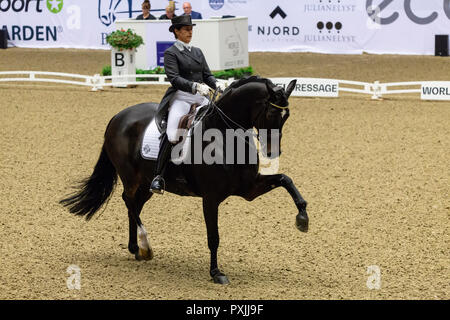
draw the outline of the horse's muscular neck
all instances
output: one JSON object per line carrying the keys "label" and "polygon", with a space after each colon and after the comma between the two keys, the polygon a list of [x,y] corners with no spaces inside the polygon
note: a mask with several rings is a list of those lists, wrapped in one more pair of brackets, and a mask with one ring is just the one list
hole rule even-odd
{"label": "horse's muscular neck", "polygon": [[[229,97],[225,97],[223,100],[219,101],[218,106],[226,116],[235,122],[232,126],[233,129],[238,128],[237,123],[243,129],[250,129],[254,127],[256,118],[255,115],[261,112],[260,107],[261,109],[260,103],[264,94],[266,95],[265,86],[255,87],[250,84],[245,84],[238,88],[233,89]],[[217,114],[218,122],[216,125],[221,128],[223,127],[230,128],[229,123],[220,124],[220,122],[226,122]]]}

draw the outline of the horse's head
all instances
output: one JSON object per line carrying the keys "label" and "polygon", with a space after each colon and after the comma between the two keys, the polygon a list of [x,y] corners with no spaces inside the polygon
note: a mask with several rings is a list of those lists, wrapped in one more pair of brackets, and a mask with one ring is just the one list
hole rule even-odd
{"label": "horse's head", "polygon": [[[230,117],[234,119],[234,123],[245,129],[256,128],[258,132],[258,138],[264,155],[270,158],[277,158],[281,153],[280,146],[282,135],[282,128],[284,124],[289,116],[288,101],[289,97],[294,89],[296,84],[296,80],[292,80],[286,88],[274,85],[269,79],[261,78],[257,75],[234,81],[224,92],[218,102],[218,107],[226,111]],[[226,108],[231,105],[238,106],[234,108]]]}
{"label": "horse's head", "polygon": [[288,101],[289,97],[294,89],[296,84],[296,80],[292,80],[286,88],[286,90],[280,86],[275,86],[271,83],[267,82],[268,97],[262,101],[262,105],[260,113],[257,116],[255,120],[254,125],[258,131],[258,139],[261,144],[263,154],[269,158],[275,158],[281,155],[281,148],[282,128],[289,116]]}

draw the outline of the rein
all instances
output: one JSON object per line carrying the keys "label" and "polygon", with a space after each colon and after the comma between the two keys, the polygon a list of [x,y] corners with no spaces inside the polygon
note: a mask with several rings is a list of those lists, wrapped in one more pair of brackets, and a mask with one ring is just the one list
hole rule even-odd
{"label": "rein", "polygon": [[[217,99],[219,91],[215,89],[212,95],[206,111],[198,120],[201,121],[206,118],[210,117],[213,113],[217,112],[219,116],[227,127],[231,129],[235,130],[232,125],[238,128],[243,130],[245,133],[246,129],[238,123],[225,114],[216,104],[215,102]],[[269,101],[267,101],[270,105],[274,107],[279,109],[284,110],[288,109],[288,106],[284,107],[279,106]],[[267,106],[263,108],[256,118],[257,119],[264,114],[264,111],[267,110]],[[258,139],[259,133],[256,134],[252,131],[252,136]],[[247,144],[250,144],[246,140],[239,137],[242,140]]]}
{"label": "rein", "polygon": [[[231,129],[235,130],[235,128],[229,124],[230,122],[245,132],[246,130],[243,126],[236,122],[224,113],[215,103],[218,91],[216,89],[210,102],[205,113],[199,120],[201,121],[216,112],[228,128]],[[251,146],[251,144],[245,139],[239,136],[236,136],[248,145]],[[253,132],[252,133],[252,137],[256,137],[258,140],[258,135]]]}
{"label": "rein", "polygon": [[218,113],[222,120],[229,129],[235,129],[228,123],[230,122],[236,126],[244,131],[246,130],[245,128],[226,115],[215,103],[218,94],[218,90],[216,89],[213,94],[208,105],[206,113],[198,120],[202,120],[207,117],[211,116],[214,112]]}
{"label": "rein", "polygon": [[279,106],[273,103],[270,102],[268,103],[275,107],[283,110],[288,109],[288,106],[284,107]]}

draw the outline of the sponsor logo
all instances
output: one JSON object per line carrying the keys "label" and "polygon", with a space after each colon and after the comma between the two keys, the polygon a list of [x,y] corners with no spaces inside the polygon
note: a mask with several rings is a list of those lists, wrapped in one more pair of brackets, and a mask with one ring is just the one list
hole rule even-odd
{"label": "sponsor logo", "polygon": [[343,13],[356,12],[357,8],[355,0],[353,4],[343,4],[341,0],[330,0],[326,1],[318,0],[317,1],[305,4],[304,7],[304,12],[313,12],[315,13],[324,12]]}
{"label": "sponsor logo", "polygon": [[232,36],[227,37],[225,41],[226,46],[230,51],[232,56],[236,56],[239,55],[240,51],[240,44],[239,39],[234,35],[230,35]]}
{"label": "sponsor logo", "polygon": [[6,12],[10,11],[17,12],[28,12],[34,10],[37,12],[42,12],[42,1],[44,0],[36,0],[35,3],[31,3],[30,0],[27,1],[23,0],[0,0],[0,12]]}
{"label": "sponsor logo", "polygon": [[450,100],[450,82],[426,82],[428,83],[423,83],[421,89],[421,99],[426,100]]}
{"label": "sponsor logo", "polygon": [[47,7],[49,11],[55,14],[59,13],[62,9],[63,7],[63,0],[47,0]]}
{"label": "sponsor logo", "polygon": [[[386,25],[394,23],[400,16],[400,14],[397,10],[390,15],[382,12],[390,8],[391,3],[395,0],[388,0],[376,1],[380,4],[374,6],[374,0],[366,0],[366,11],[369,18],[375,23],[382,25]],[[411,0],[404,0],[404,11],[407,16],[409,20],[416,24],[421,25],[425,25],[433,23],[437,19],[441,13],[434,11],[430,12],[428,15],[423,17],[423,13],[419,16],[413,11],[411,4]],[[443,12],[447,17],[450,21],[450,0],[443,0]]]}
{"label": "sponsor logo", "polygon": [[[291,96],[310,97],[339,97],[339,85],[338,81],[334,80],[323,79],[307,78],[298,78],[296,85],[291,95]],[[290,78],[279,78],[273,83],[276,85],[286,88],[286,87],[292,79]]]}
{"label": "sponsor logo", "polygon": [[270,15],[270,16],[273,20],[275,17],[275,16],[280,15],[282,19],[285,19],[287,15],[278,5],[272,12]]}
{"label": "sponsor logo", "polygon": [[[141,14],[141,3],[143,2],[138,2],[140,4],[136,4],[137,2],[132,0],[98,0],[98,18],[103,25],[109,26],[116,21],[117,18],[132,18],[136,14]],[[154,8],[152,7],[151,11],[164,12],[164,8]],[[134,1],[136,9],[133,9],[133,3]]]}
{"label": "sponsor logo", "polygon": [[317,28],[318,28],[320,33],[326,28],[328,31],[329,34],[333,28],[339,33],[342,28],[342,24],[341,22],[337,22],[333,24],[332,22],[327,22],[325,23],[321,21],[320,20],[317,24]]}
{"label": "sponsor logo", "polygon": [[327,21],[320,21],[316,23],[318,34],[308,34],[304,36],[304,42],[329,42],[340,43],[338,42],[346,43],[350,42],[352,43],[356,42],[356,36],[354,35],[343,34],[344,28],[343,30],[343,25],[340,21],[335,22]]}
{"label": "sponsor logo", "polygon": [[173,41],[158,41],[156,42],[157,60],[157,65],[163,67],[164,67],[164,52],[176,42]]}
{"label": "sponsor logo", "polygon": [[[98,17],[102,24],[109,26],[115,21],[117,17],[122,15],[125,19],[125,17],[131,18],[133,14],[132,4],[132,0],[98,0]],[[139,10],[135,11],[139,13]]]}
{"label": "sponsor logo", "polygon": [[0,12],[7,12],[12,11],[17,13],[21,12],[32,12],[34,11],[39,13],[43,13],[43,4],[44,2],[49,12],[56,14],[62,10],[63,6],[63,0],[0,0]]}
{"label": "sponsor logo", "polygon": [[[289,15],[279,6],[278,6],[268,14],[269,16],[274,22],[267,25],[260,25],[256,26],[256,35],[263,37],[262,41],[271,41],[269,42],[282,41],[289,42],[294,40],[296,36],[299,36],[300,32],[300,26],[296,25],[290,24],[285,20]],[[253,31],[253,26],[249,24],[249,32]],[[281,22],[280,24],[276,24],[277,22]]]}
{"label": "sponsor logo", "polygon": [[46,26],[40,25],[36,26],[22,25],[23,26],[12,25],[9,29],[5,24],[2,29],[6,30],[7,36],[8,41],[51,41],[56,42],[58,39],[58,34],[63,31],[62,26]]}
{"label": "sponsor logo", "polygon": [[210,6],[213,10],[217,10],[221,9],[224,5],[225,0],[209,0],[209,4]]}
{"label": "sponsor logo", "polygon": [[228,34],[224,36],[224,41],[222,45],[221,44],[221,49],[224,53],[223,58],[223,67],[227,69],[242,67],[248,64],[248,57],[246,49],[246,45],[242,41],[239,31],[238,31],[236,23],[233,23],[234,27],[227,30]]}
{"label": "sponsor logo", "polygon": [[145,154],[150,154],[151,150],[151,148],[149,144],[146,144],[143,149]]}
{"label": "sponsor logo", "polygon": [[[47,25],[3,25],[2,29],[6,30],[8,41],[21,41],[58,42],[58,34],[63,32],[63,26]],[[57,14],[62,11],[64,4],[64,0],[0,0],[0,12],[29,13],[45,13],[45,7],[50,13]]]}

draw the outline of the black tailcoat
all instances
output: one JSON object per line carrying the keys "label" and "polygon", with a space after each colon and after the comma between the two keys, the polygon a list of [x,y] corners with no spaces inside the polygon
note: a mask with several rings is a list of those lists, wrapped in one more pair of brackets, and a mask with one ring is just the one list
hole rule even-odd
{"label": "black tailcoat", "polygon": [[155,115],[156,123],[160,132],[162,132],[166,129],[161,127],[161,121],[166,117],[168,110],[170,101],[173,95],[178,89],[186,92],[193,93],[193,82],[204,83],[215,90],[216,86],[216,79],[211,73],[201,49],[195,47],[191,47],[191,51],[185,48],[180,43],[176,43],[166,50],[164,54],[164,66],[166,75],[171,84],[164,96]]}

